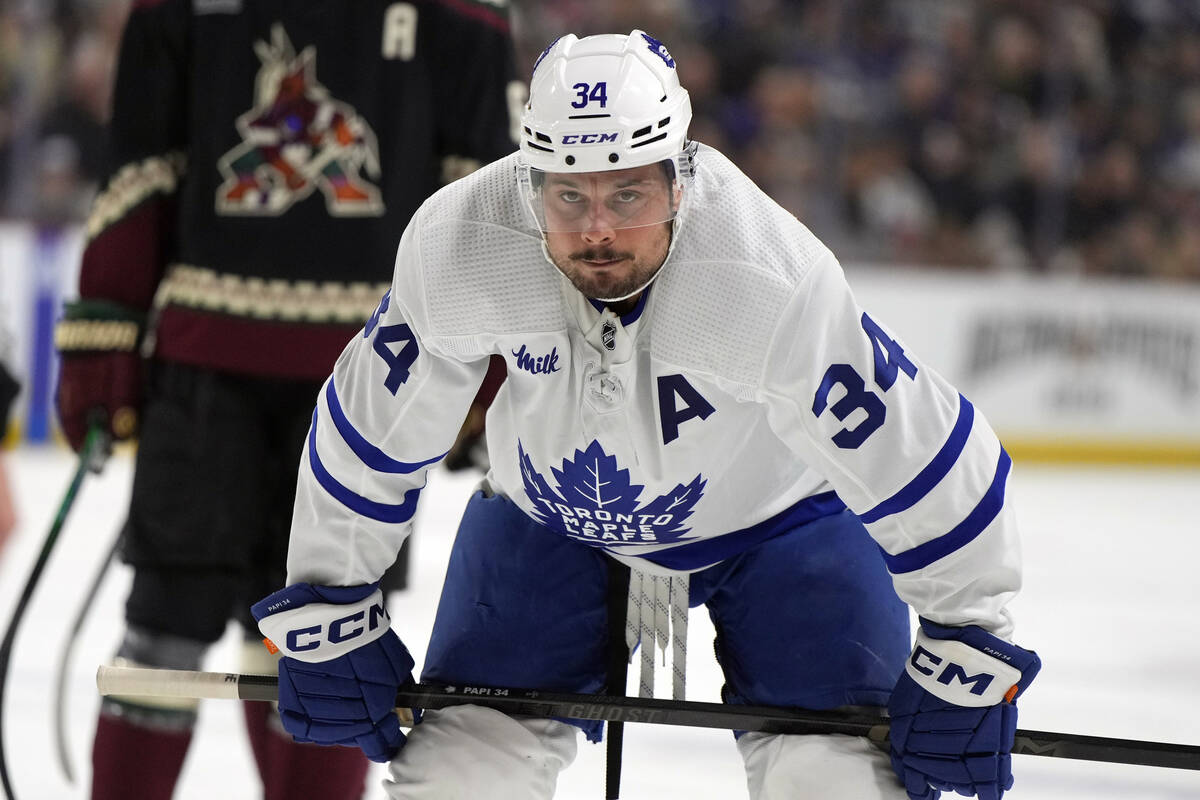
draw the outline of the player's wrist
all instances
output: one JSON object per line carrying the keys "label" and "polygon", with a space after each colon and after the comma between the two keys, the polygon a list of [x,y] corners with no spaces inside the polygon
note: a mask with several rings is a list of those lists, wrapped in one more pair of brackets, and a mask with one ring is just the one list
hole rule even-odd
{"label": "player's wrist", "polygon": [[80,300],[65,304],[62,320],[55,327],[55,345],[60,354],[67,355],[95,352],[136,352],[145,326],[146,315],[142,312],[107,300]]}
{"label": "player's wrist", "polygon": [[310,663],[330,661],[377,640],[390,630],[390,618],[378,583],[345,587],[316,586],[306,583],[296,583],[288,586],[255,603],[251,610],[267,640],[285,656]]}
{"label": "player's wrist", "polygon": [[1034,679],[1042,665],[1036,653],[1001,639],[977,626],[949,627],[922,618],[912,653],[906,664],[906,674],[924,690],[946,702],[965,707],[985,707],[1016,700]]}

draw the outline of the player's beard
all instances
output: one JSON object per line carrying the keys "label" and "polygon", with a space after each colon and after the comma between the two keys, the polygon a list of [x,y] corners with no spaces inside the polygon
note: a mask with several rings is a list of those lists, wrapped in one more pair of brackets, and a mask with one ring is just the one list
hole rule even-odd
{"label": "player's beard", "polygon": [[[671,233],[670,224],[661,226],[657,235],[642,242],[641,252],[609,246],[576,247],[565,255],[558,253],[548,244],[547,251],[556,266],[584,296],[595,299],[625,298],[637,292],[649,283],[663,264],[668,254]],[[613,267],[596,267],[588,261],[619,261]]]}

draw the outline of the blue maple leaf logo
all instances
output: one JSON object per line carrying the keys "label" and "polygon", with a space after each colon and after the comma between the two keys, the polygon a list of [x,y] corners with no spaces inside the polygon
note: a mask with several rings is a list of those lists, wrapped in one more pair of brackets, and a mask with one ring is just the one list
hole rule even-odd
{"label": "blue maple leaf logo", "polygon": [[560,468],[550,468],[557,487],[552,487],[536,468],[518,441],[518,452],[524,485],[540,522],[555,531],[596,546],[613,547],[624,545],[656,543],[679,543],[695,538],[686,536],[691,530],[682,524],[691,516],[707,482],[698,474],[687,485],[679,484],[672,490],[639,507],[638,500],[645,487],[632,482],[628,470],[620,467],[615,457],[606,453],[596,439],[583,450],[575,450],[573,458],[563,460]]}

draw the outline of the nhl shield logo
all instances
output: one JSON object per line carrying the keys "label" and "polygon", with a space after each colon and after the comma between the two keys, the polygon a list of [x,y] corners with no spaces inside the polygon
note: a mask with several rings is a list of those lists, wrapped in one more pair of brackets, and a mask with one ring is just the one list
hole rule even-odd
{"label": "nhl shield logo", "polygon": [[615,324],[610,321],[606,320],[603,324],[601,332],[601,339],[602,343],[607,350],[611,351],[615,349],[616,328]]}
{"label": "nhl shield logo", "polygon": [[243,141],[220,158],[218,167],[224,180],[216,193],[216,212],[225,215],[279,215],[317,190],[324,195],[327,211],[333,216],[378,216],[385,211],[379,189],[359,171],[377,180],[381,174],[376,136],[369,125],[349,104],[335,100],[316,78],[316,49],[310,46],[297,55],[281,24],[272,27],[272,42],[257,41],[255,51],[262,63],[256,78],[254,107],[235,121]]}

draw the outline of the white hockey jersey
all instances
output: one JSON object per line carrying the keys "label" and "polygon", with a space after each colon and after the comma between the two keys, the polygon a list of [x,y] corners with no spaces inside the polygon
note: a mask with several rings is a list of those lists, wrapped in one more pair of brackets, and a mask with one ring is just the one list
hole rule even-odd
{"label": "white hockey jersey", "polygon": [[490,486],[548,528],[654,572],[691,571],[713,564],[804,521],[850,507],[879,544],[901,598],[925,617],[945,625],[977,624],[1003,637],[1011,631],[1005,605],[1020,585],[1020,560],[1013,513],[1004,496],[1011,462],[980,412],[856,303],[834,254],[716,150],[700,147],[687,212],[679,219],[673,251],[636,310],[621,317],[580,295],[548,260],[516,189],[516,153],[448,186],[426,202],[403,233],[390,292],[361,334],[347,346],[321,394],[300,471],[288,579],[341,586],[378,580],[405,537],[428,472],[449,449],[493,353],[505,358],[508,376],[487,415]]}

